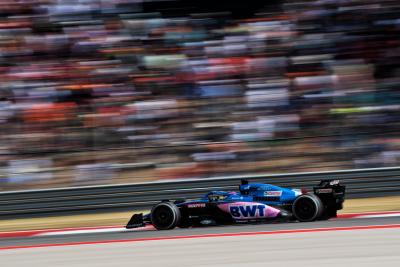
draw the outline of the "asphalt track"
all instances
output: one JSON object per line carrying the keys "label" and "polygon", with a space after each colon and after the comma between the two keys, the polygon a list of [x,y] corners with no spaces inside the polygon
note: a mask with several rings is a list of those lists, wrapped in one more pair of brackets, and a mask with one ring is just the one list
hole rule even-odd
{"label": "asphalt track", "polygon": [[[288,266],[294,264],[298,266],[338,266],[342,264],[346,266],[397,266],[400,261],[400,217],[388,217],[384,218],[344,219],[306,223],[287,223],[195,228],[191,229],[179,229],[168,231],[153,231],[89,234],[0,239],[0,257],[2,266],[102,266],[235,266]],[[372,227],[379,225],[383,228]],[[21,249],[15,247],[26,247]]]}

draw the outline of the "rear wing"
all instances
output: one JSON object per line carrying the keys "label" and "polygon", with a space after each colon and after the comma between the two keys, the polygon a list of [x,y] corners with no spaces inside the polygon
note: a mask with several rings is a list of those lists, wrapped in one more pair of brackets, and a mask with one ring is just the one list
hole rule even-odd
{"label": "rear wing", "polygon": [[345,186],[341,184],[339,180],[332,180],[326,179],[328,180],[321,180],[318,186],[313,187],[314,194],[318,196],[324,204],[324,205],[337,210],[339,210],[343,208],[343,203],[345,199]]}

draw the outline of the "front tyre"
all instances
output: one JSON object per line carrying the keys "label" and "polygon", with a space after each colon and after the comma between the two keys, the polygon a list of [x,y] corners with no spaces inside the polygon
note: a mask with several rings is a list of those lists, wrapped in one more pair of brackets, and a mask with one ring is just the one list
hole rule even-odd
{"label": "front tyre", "polygon": [[324,207],[322,202],[320,198],[314,194],[310,193],[311,194],[307,194],[301,195],[295,199],[294,203],[293,201],[292,212],[293,214],[296,219],[301,222],[307,222],[314,221],[320,218],[324,211]]}
{"label": "front tyre", "polygon": [[151,213],[151,221],[154,227],[159,230],[167,230],[175,228],[180,222],[181,218],[181,214],[179,209],[174,203],[168,202],[162,202],[158,204],[157,204],[152,208]]}

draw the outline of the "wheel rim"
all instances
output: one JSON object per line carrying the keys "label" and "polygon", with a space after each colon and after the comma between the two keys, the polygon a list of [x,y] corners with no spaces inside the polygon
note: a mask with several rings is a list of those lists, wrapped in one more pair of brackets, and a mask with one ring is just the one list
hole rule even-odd
{"label": "wheel rim", "polygon": [[153,225],[154,225],[160,228],[167,228],[171,226],[173,224],[174,220],[174,214],[171,208],[163,205],[156,208],[152,211],[152,219]]}
{"label": "wheel rim", "polygon": [[296,203],[294,210],[297,217],[301,220],[312,220],[316,215],[316,211],[317,207],[315,202],[311,199],[309,198],[301,198],[297,200]]}

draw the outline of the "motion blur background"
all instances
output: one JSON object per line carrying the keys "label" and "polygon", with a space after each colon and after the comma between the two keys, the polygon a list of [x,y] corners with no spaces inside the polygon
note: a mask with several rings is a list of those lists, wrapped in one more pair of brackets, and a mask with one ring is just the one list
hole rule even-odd
{"label": "motion blur background", "polygon": [[8,190],[149,181],[182,178],[204,178],[225,175],[330,170],[399,165],[400,157],[400,112],[400,2],[395,0],[241,1],[217,0],[179,0],[173,1],[113,0],[0,0],[0,191]]}

